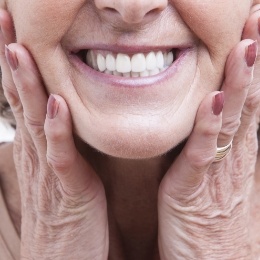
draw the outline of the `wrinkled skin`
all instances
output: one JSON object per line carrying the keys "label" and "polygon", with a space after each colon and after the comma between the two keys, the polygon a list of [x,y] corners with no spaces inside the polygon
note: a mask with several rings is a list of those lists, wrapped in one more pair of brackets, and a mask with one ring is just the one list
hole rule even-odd
{"label": "wrinkled skin", "polygon": [[[58,93],[66,99],[71,112],[77,134],[85,141],[102,152],[118,157],[129,158],[146,158],[157,156],[166,152],[186,138],[192,129],[197,109],[203,97],[212,91],[220,89],[223,78],[223,69],[228,55],[234,46],[239,40],[252,3],[252,0],[240,1],[190,1],[175,1],[157,0],[152,3],[148,0],[142,1],[113,1],[108,1],[104,0],[88,1],[81,0],[60,2],[52,0],[40,1],[9,0],[7,2],[13,16],[18,42],[24,45],[32,54],[37,64],[49,93]],[[91,49],[98,49],[111,48],[115,44],[122,46],[144,46],[151,50],[157,46],[190,46],[194,50],[186,60],[180,72],[177,76],[170,75],[169,80],[153,84],[150,88],[140,88],[130,92],[125,89],[115,88],[109,83],[105,83],[100,80],[79,71],[70,58],[68,52],[83,45]],[[113,8],[118,11],[110,12],[106,8]]]}
{"label": "wrinkled skin", "polygon": [[[55,259],[72,259],[77,254],[77,259],[109,259],[141,259],[252,259],[252,247],[249,230],[250,201],[257,150],[258,106],[260,98],[259,87],[259,58],[254,66],[248,66],[245,56],[254,39],[259,40],[258,29],[258,20],[260,13],[256,7],[248,18],[252,2],[223,1],[216,4],[212,1],[207,4],[197,1],[169,1],[167,8],[164,1],[154,1],[161,13],[148,12],[145,4],[140,5],[135,15],[121,10],[132,10],[114,0],[115,6],[109,6],[110,1],[75,1],[61,4],[53,1],[42,2],[34,1],[27,10],[24,1],[10,1],[8,6],[13,17],[18,43],[11,44],[15,39],[10,15],[2,10],[0,14],[1,32],[1,64],[5,94],[13,110],[17,123],[17,132],[15,144],[15,158],[22,198],[22,258],[38,258],[43,255]],[[179,73],[176,84],[174,77],[162,83],[156,83],[148,90],[137,89],[132,92],[119,89],[115,90],[103,82],[99,84],[79,72],[71,63],[66,51],[76,41],[86,41],[91,32],[93,44],[101,40],[106,27],[112,32],[105,37],[108,41],[124,44],[126,38],[141,44],[150,44],[153,30],[168,36],[155,38],[155,44],[162,45],[161,38],[169,45],[176,39],[192,42],[194,56],[189,56],[185,64],[185,76]],[[213,163],[217,147],[227,145],[233,138],[233,147],[229,155],[221,162]],[[147,158],[161,154],[174,147],[188,136],[180,151],[176,149],[164,156],[146,160],[125,160],[121,158]],[[216,107],[221,108],[223,103],[215,101],[219,89],[224,91],[225,101],[223,112],[216,113]],[[110,155],[115,155],[120,158],[113,158],[94,152],[83,141]],[[10,55],[18,60],[18,67],[11,69]],[[26,8],[28,16],[23,17],[23,28],[19,8]],[[9,61],[4,55],[4,43],[9,44]],[[109,7],[120,13],[111,21]],[[73,139],[73,122],[76,132],[83,140]],[[257,54],[252,52],[250,61],[255,60]],[[175,24],[176,30],[163,25]],[[84,23],[88,13],[90,23]],[[46,91],[55,94],[48,98]],[[154,22],[161,16],[160,23]],[[57,16],[56,10],[63,10]],[[47,14],[50,19],[42,19]],[[123,132],[127,124],[129,130]],[[71,239],[65,239],[72,233]],[[94,7],[97,13],[92,12]]]}

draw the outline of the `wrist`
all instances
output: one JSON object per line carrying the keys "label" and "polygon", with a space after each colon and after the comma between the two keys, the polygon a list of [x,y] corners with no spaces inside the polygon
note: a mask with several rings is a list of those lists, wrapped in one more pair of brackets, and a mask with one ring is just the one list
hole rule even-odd
{"label": "wrist", "polygon": [[101,260],[108,260],[108,240],[107,233],[101,234],[98,238],[94,239],[87,235],[89,231],[84,226],[75,227],[74,225],[73,229],[64,228],[64,230],[60,228],[58,229],[49,227],[41,228],[41,232],[36,232],[31,236],[22,236],[21,251],[21,260],[34,259],[70,260],[73,259],[84,260],[90,260],[94,259]]}
{"label": "wrist", "polygon": [[194,216],[191,221],[174,221],[176,222],[171,224],[174,226],[173,235],[171,238],[171,247],[164,246],[169,244],[169,238],[164,239],[164,238],[159,232],[159,243],[161,260],[184,259],[197,259],[206,260],[210,259],[214,260],[223,259],[249,260],[253,259],[252,254],[253,254],[250,234],[246,224],[240,225],[236,221],[232,222],[228,218],[216,221],[217,220],[199,218],[195,220]]}

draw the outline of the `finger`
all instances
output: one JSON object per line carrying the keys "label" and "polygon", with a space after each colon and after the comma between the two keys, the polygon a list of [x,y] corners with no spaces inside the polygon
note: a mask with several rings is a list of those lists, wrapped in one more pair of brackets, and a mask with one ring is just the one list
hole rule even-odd
{"label": "finger", "polygon": [[160,189],[162,190],[172,197],[177,198],[181,196],[185,197],[193,194],[201,183],[205,174],[215,158],[218,134],[221,128],[222,116],[222,110],[224,102],[224,92],[215,92],[208,95],[203,101],[199,108],[196,119],[194,128],[187,142],[180,155],[170,168],[162,182]]}
{"label": "finger", "polygon": [[14,30],[12,20],[9,14],[6,10],[0,9],[0,24],[1,28],[0,35],[0,60],[2,76],[2,85],[5,95],[14,115],[15,116],[17,125],[19,125],[21,120],[22,122],[23,120],[23,111],[22,106],[20,102],[18,93],[14,83],[13,80],[11,71],[6,59],[5,52],[5,45],[10,43],[15,40],[14,34]]}
{"label": "finger", "polygon": [[22,103],[23,109],[24,122],[38,150],[45,141],[44,126],[45,116],[46,114],[47,96],[45,89],[42,83],[41,78],[34,62],[27,50],[22,46],[18,44],[13,44],[6,46],[6,56],[12,72],[12,76],[18,92],[21,103]]}
{"label": "finger", "polygon": [[245,25],[242,36],[242,39],[251,39],[258,42],[258,53],[257,58],[255,64],[254,74],[253,85],[255,85],[259,84],[260,80],[260,47],[259,49],[260,39],[260,5],[257,5],[259,8],[256,12],[253,12],[251,16],[248,19]]}
{"label": "finger", "polygon": [[254,7],[251,12],[251,14],[247,21],[246,22],[242,35],[242,39],[246,39],[259,40],[260,34],[259,36],[260,31],[259,29],[260,23],[259,19],[260,15],[260,4],[255,6]]}
{"label": "finger", "polygon": [[246,25],[245,25],[242,38],[247,38],[259,41],[258,42],[258,53],[254,68],[253,81],[249,89],[248,95],[242,112],[240,134],[243,137],[252,123],[257,123],[260,117],[259,113],[257,114],[260,102],[260,52],[259,44],[260,42],[260,5],[256,5],[253,9],[251,15],[247,21]]}
{"label": "finger", "polygon": [[239,43],[231,53],[227,61],[225,72],[225,79],[223,85],[221,89],[225,94],[225,105],[223,110],[222,121],[222,127],[219,135],[218,142],[218,147],[223,147],[230,143],[234,137],[240,125],[241,114],[248,92],[253,76],[254,63],[256,58],[257,43],[251,40],[244,40]]}
{"label": "finger", "polygon": [[101,186],[99,181],[90,165],[83,159],[75,147],[72,130],[72,122],[69,110],[64,100],[59,95],[49,95],[47,114],[44,128],[45,130],[47,141],[47,161],[61,182],[64,189],[67,193],[74,194],[78,194],[89,189],[88,192],[95,191],[98,184],[100,188]]}
{"label": "finger", "polygon": [[259,9],[260,11],[260,4],[255,4],[257,5],[254,5],[250,12],[250,14],[252,14],[258,11]]}

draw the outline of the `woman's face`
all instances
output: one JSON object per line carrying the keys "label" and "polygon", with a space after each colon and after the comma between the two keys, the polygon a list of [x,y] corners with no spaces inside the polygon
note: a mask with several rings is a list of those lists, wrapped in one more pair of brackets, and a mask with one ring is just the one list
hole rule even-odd
{"label": "woman's face", "polygon": [[58,94],[64,97],[70,109],[76,133],[86,142],[97,149],[112,156],[128,158],[146,158],[156,156],[166,152],[186,138],[192,129],[197,109],[203,97],[208,93],[220,88],[223,77],[224,64],[230,51],[240,39],[244,24],[248,16],[252,4],[251,0],[142,0],[33,0],[6,0],[13,16],[18,42],[24,44],[31,52],[39,68],[48,92]]}

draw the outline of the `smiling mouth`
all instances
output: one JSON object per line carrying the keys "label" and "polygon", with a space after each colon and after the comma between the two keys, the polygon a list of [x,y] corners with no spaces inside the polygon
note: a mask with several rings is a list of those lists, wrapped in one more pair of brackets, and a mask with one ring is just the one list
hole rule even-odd
{"label": "smiling mouth", "polygon": [[82,50],[77,53],[77,56],[88,66],[97,71],[105,74],[123,77],[133,78],[154,76],[164,71],[174,63],[178,58],[180,54],[180,49],[173,49],[169,51],[152,51],[145,53],[140,53],[142,52],[132,54],[118,53],[114,53],[109,51],[97,50]]}

